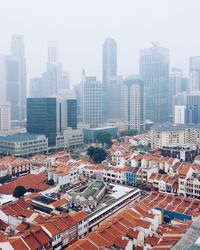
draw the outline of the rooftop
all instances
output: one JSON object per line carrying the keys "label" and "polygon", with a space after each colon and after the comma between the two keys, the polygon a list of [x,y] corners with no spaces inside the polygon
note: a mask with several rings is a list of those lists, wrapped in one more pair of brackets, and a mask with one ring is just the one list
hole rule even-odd
{"label": "rooftop", "polygon": [[26,133],[18,133],[16,134],[15,134],[7,136],[3,137],[5,136],[0,136],[0,140],[3,141],[18,142],[29,141],[38,139],[38,137],[43,136],[45,136],[40,134]]}

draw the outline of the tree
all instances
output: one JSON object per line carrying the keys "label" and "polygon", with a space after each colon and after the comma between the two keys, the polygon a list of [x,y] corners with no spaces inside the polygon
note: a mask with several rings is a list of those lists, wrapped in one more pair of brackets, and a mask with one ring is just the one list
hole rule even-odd
{"label": "tree", "polygon": [[107,155],[107,153],[105,149],[104,148],[94,147],[92,147],[92,146],[88,148],[87,153],[93,161],[98,162],[96,163],[101,163],[102,161],[106,159]]}
{"label": "tree", "polygon": [[13,194],[14,197],[19,198],[23,196],[26,192],[26,190],[24,186],[17,186],[14,191]]}
{"label": "tree", "polygon": [[53,179],[49,179],[46,184],[50,186],[53,186],[55,184]]}
{"label": "tree", "polygon": [[120,131],[120,136],[133,136],[138,134],[138,131],[134,129],[129,129],[131,130],[125,130],[121,132]]}
{"label": "tree", "polygon": [[104,131],[106,132],[99,132],[97,135],[97,141],[102,144],[103,147],[106,143],[108,146],[111,146],[112,142],[111,141],[112,135],[108,132]]}
{"label": "tree", "polygon": [[91,146],[87,149],[87,155],[91,156],[89,157],[92,158],[95,152],[95,147]]}
{"label": "tree", "polygon": [[95,153],[93,157],[93,160],[98,163],[100,163],[104,160],[106,159],[107,155],[107,153],[105,149],[103,148],[97,148],[95,151]]}
{"label": "tree", "polygon": [[7,174],[6,176],[0,177],[0,184],[3,184],[12,178],[12,176]]}

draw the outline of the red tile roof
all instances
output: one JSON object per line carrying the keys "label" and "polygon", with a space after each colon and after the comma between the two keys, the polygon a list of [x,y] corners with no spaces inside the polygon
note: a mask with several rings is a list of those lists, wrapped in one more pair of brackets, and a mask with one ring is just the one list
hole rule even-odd
{"label": "red tile roof", "polygon": [[46,184],[42,183],[47,180],[47,176],[44,175],[44,173],[41,173],[37,175],[33,174],[29,174],[25,176],[17,178],[17,179],[9,183],[0,186],[0,193],[7,194],[13,194],[14,189],[18,186],[21,185],[25,187],[27,189],[32,189],[36,190],[43,191],[49,188],[50,186]]}
{"label": "red tile roof", "polygon": [[59,207],[68,203],[68,200],[64,198],[59,200],[58,200],[52,203],[50,204],[55,207]]}
{"label": "red tile roof", "polygon": [[145,243],[150,244],[148,245],[156,246],[160,240],[160,238],[159,237],[151,236],[147,236],[146,241],[145,239]]}
{"label": "red tile roof", "polygon": [[74,218],[72,219],[75,219],[75,221],[79,222],[87,218],[88,218],[89,215],[85,212],[83,211],[79,211],[81,212],[78,212],[70,215]]}

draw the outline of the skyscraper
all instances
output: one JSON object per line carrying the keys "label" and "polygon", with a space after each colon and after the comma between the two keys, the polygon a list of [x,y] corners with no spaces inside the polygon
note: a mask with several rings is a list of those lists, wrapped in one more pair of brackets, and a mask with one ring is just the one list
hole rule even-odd
{"label": "skyscraper", "polygon": [[123,79],[121,76],[117,76],[115,77],[111,77],[107,85],[107,95],[108,99],[107,104],[108,104],[107,109],[107,117],[108,121],[115,122],[120,122],[121,120],[121,95]]}
{"label": "skyscraper", "polygon": [[55,146],[56,142],[57,127],[56,110],[56,98],[27,98],[27,132],[43,134],[47,136],[48,138],[48,145],[51,146]]}
{"label": "skyscraper", "polygon": [[172,68],[170,73],[169,90],[169,108],[170,116],[174,115],[173,114],[173,98],[176,94],[181,93],[181,88],[183,76],[182,70],[176,68]]}
{"label": "skyscraper", "polygon": [[125,79],[125,80],[122,87],[122,119],[124,123],[126,129],[134,129],[140,131],[144,130],[144,83],[141,78],[135,75],[132,75]]}
{"label": "skyscraper", "polygon": [[69,89],[70,87],[70,81],[69,74],[65,71],[63,71],[63,67],[61,62],[58,61],[58,53],[57,42],[55,41],[50,41],[48,44],[48,53],[47,70],[43,73],[41,77],[33,78],[30,81],[30,96],[33,97],[45,97],[59,92],[59,90],[64,89]]}
{"label": "skyscraper", "polygon": [[189,79],[189,91],[191,92],[196,90],[200,90],[200,56],[192,56],[194,57],[190,57]]}
{"label": "skyscraper", "polygon": [[48,138],[49,146],[55,146],[56,142],[56,138],[57,134],[63,131],[68,128],[77,129],[77,103],[75,98],[66,98],[63,96],[58,94],[52,97],[36,98],[27,98],[27,131],[33,133],[38,133],[46,135]]}
{"label": "skyscraper", "polygon": [[[24,120],[26,117],[26,105],[27,89],[26,70],[26,61],[24,47],[24,40],[23,36],[19,35],[15,35],[12,37],[11,48],[11,58],[17,62],[18,66],[18,82],[19,104],[19,115],[15,118],[19,118],[16,120]],[[14,70],[12,65],[9,65],[11,71],[12,70],[13,71]],[[13,74],[9,73],[9,79],[10,77],[12,82],[12,75]],[[13,100],[9,100],[10,102]],[[9,93],[9,88],[8,91]],[[11,105],[12,107],[12,102]]]}
{"label": "skyscraper", "polygon": [[83,100],[82,98],[83,104],[83,123],[88,124],[90,124],[90,127],[93,128],[98,127],[102,122],[102,83],[96,80],[96,77],[83,77],[82,87],[83,89]]}
{"label": "skyscraper", "polygon": [[112,38],[108,38],[104,41],[103,48],[103,84],[107,84],[110,78],[110,77],[117,76],[117,46],[115,40]]}
{"label": "skyscraper", "polygon": [[0,104],[0,130],[3,131],[10,131],[11,129],[11,108],[10,103],[2,103],[4,104]]}
{"label": "skyscraper", "polygon": [[117,46],[115,40],[112,38],[108,38],[104,41],[103,48],[103,111],[102,118],[104,122],[108,119],[109,119],[108,114],[108,101],[109,97],[108,96],[108,86],[107,86],[111,78],[117,76]]}
{"label": "skyscraper", "polygon": [[169,50],[165,48],[160,47],[155,43],[152,48],[144,49],[140,50],[140,75],[144,81],[145,91],[145,119],[152,120],[150,121],[161,123],[169,120],[169,61]]}

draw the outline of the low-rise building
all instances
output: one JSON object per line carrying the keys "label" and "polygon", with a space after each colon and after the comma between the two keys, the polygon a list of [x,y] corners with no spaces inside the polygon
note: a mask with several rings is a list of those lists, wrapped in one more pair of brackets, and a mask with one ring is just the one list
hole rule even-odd
{"label": "low-rise building", "polygon": [[157,124],[151,127],[151,147],[154,148],[161,148],[168,145],[172,143],[185,144],[192,144],[194,143],[199,144],[200,142],[200,125],[198,124],[179,124],[175,125],[173,124],[166,123],[162,124]]}
{"label": "low-rise building", "polygon": [[48,170],[48,180],[53,179],[54,183],[60,185],[60,186],[67,185],[73,182],[78,180],[79,178],[78,169],[73,167],[74,166],[68,165],[59,165],[57,166],[52,168]]}
{"label": "low-rise building", "polygon": [[165,156],[166,157],[171,157],[176,158],[182,161],[189,161],[189,162],[193,161],[195,157],[199,154],[199,149],[196,145],[186,144],[172,143],[174,144],[169,144],[161,148],[161,155]]}
{"label": "low-rise building", "polygon": [[27,157],[40,153],[44,153],[44,154],[48,152],[48,138],[44,135],[35,134],[29,133],[19,133],[13,135],[2,137],[4,136],[0,136],[0,152],[1,154],[17,156],[18,157]]}
{"label": "low-rise building", "polygon": [[99,127],[101,128],[97,128],[85,129],[83,130],[84,134],[84,141],[87,143],[93,143],[97,142],[97,136],[98,134],[103,132],[107,132],[111,134],[112,138],[117,138],[118,132],[118,128],[116,127]]}
{"label": "low-rise building", "polygon": [[84,138],[82,130],[78,130],[68,129],[67,130],[63,130],[63,131],[57,134],[56,139],[56,146],[57,150],[63,150],[67,149],[67,150],[75,148],[82,147],[84,143]]}
{"label": "low-rise building", "polygon": [[79,239],[86,235],[89,231],[89,213],[88,215],[85,211],[81,211],[76,213],[75,213],[71,215],[73,219],[77,222],[78,226],[78,237]]}

